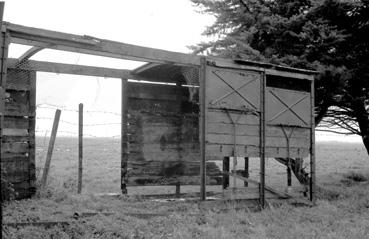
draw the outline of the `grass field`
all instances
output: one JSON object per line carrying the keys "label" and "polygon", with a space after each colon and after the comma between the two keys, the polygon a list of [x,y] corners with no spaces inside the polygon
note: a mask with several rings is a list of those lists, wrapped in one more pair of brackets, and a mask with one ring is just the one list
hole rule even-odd
{"label": "grass field", "polygon": [[[96,196],[97,193],[120,192],[120,141],[111,139],[85,139],[84,158],[83,195],[76,195],[77,161],[77,141],[73,138],[57,138],[47,189],[38,192],[33,199],[4,203],[4,222],[69,221],[67,225],[43,226],[22,226],[17,228],[7,227],[3,232],[4,238],[365,238],[369,238],[369,160],[362,145],[326,142],[317,144],[317,183],[319,187],[317,205],[313,207],[298,206],[287,203],[270,203],[270,207],[260,212],[256,212],[250,207],[241,203],[217,204],[199,204],[195,202],[175,201],[169,202],[144,200],[139,197],[106,197]],[[267,160],[267,184],[275,186],[283,186],[286,182],[285,168],[271,160]],[[48,139],[37,138],[37,166],[39,175],[45,159]],[[175,192],[173,187],[136,187],[128,189],[130,194]],[[251,177],[258,177],[257,160],[251,160]],[[196,186],[184,190],[199,190]],[[73,217],[77,211],[80,218]],[[243,167],[241,162],[238,166]]]}

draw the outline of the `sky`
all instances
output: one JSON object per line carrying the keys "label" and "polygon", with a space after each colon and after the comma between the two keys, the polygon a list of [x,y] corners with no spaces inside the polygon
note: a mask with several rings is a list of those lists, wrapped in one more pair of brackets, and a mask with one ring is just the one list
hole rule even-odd
{"label": "sky", "polygon": [[[198,13],[196,9],[189,0],[135,0],[107,0],[103,1],[87,0],[31,0],[10,0],[5,2],[4,21],[22,25],[82,35],[87,35],[132,44],[186,53],[190,52],[188,46],[207,40],[201,33],[214,22],[215,17]],[[36,130],[38,135],[50,135],[55,108],[63,109],[58,135],[76,136],[77,130],[78,115],[76,111],[79,103],[83,103],[85,108],[85,115],[84,119],[86,135],[95,136],[114,136],[119,137],[120,127],[120,80],[116,79],[45,73],[37,73],[37,118]],[[143,64],[142,62],[136,62],[51,50],[43,50],[30,59],[36,60],[127,69],[133,69]],[[324,133],[317,133],[317,140],[330,140],[354,142],[361,138],[340,136]],[[9,57],[18,57],[30,47],[11,44],[9,53]]]}

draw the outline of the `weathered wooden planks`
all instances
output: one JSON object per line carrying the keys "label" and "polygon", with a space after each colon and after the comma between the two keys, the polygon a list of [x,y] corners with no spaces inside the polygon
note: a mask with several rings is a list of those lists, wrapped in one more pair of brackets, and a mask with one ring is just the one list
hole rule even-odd
{"label": "weathered wooden planks", "polygon": [[[234,127],[233,123],[236,123],[236,151],[238,156],[248,156],[255,157],[259,156],[260,132],[259,128],[260,120],[257,113],[249,112],[244,113],[230,110],[228,113],[227,109],[219,108],[208,108],[207,117],[207,144],[206,148],[207,152],[210,156],[215,156],[219,154],[222,156],[229,156],[233,154],[234,134]],[[276,125],[270,124],[266,126],[266,157],[287,157],[287,139],[283,132],[281,125]],[[304,127],[283,125],[287,133],[293,131],[290,140],[289,138],[290,157],[306,157],[309,153],[310,130]],[[302,94],[306,94],[304,91]]]}
{"label": "weathered wooden planks", "polygon": [[[179,176],[175,177],[153,176],[142,175],[138,176],[134,176],[128,177],[127,181],[127,185],[132,186],[139,186],[146,185],[150,186],[159,185],[177,185],[179,181],[180,185],[199,185],[200,183],[200,176]],[[222,177],[220,176],[207,176],[207,185],[220,185],[222,181]]]}
{"label": "weathered wooden planks", "polygon": [[28,142],[3,142],[1,150],[2,153],[27,153],[29,147]]}
{"label": "weathered wooden planks", "polygon": [[[198,176],[200,172],[200,161],[139,161],[135,162],[131,161],[128,164],[128,176],[139,176],[143,174],[150,176],[162,176],[166,177],[181,176]],[[207,162],[207,176],[220,176],[221,173],[218,167],[212,162]]]}
{"label": "weathered wooden planks", "polygon": [[16,43],[29,45],[29,44],[40,47],[45,47],[58,50],[62,50],[83,53],[122,59],[176,64],[187,65],[199,65],[199,56],[151,48],[128,44],[90,37],[82,36],[47,30],[23,26],[9,23],[5,23],[7,31],[10,31],[12,43]]}
{"label": "weathered wooden planks", "polygon": [[[226,144],[228,145],[220,144],[211,144],[206,146],[207,157],[211,160],[221,160],[220,156],[226,156],[233,155],[233,144]],[[248,157],[259,157],[260,155],[259,150],[260,152],[259,146],[241,145],[236,145],[236,155],[243,158],[246,154]],[[280,157],[285,158],[287,155],[287,148],[270,147],[266,147],[266,157]],[[306,148],[290,148],[290,157],[304,157],[309,154],[309,148],[305,147]]]}
{"label": "weathered wooden planks", "polygon": [[[207,134],[207,143],[210,144],[233,144],[234,142],[234,136],[230,134],[222,134],[211,133]],[[259,137],[257,136],[252,136],[244,135],[242,136],[236,135],[236,143],[240,145],[244,145],[257,146],[259,145]],[[281,148],[283,147],[287,147],[286,141],[284,138],[280,137],[267,137],[266,140],[266,146],[269,147],[277,147]],[[307,138],[302,138],[292,137],[290,140],[290,147],[301,148],[303,148],[308,147],[309,143],[309,139]]]}
{"label": "weathered wooden planks", "polygon": [[3,176],[9,182],[13,184],[16,194],[16,198],[20,198],[29,197],[35,190],[35,182],[36,178],[35,171],[35,118],[34,118],[36,106],[36,73],[34,72],[17,69],[8,69],[7,74],[7,80],[5,98],[5,113],[2,131],[1,160],[2,167],[6,170]]}
{"label": "weathered wooden planks", "polygon": [[4,118],[3,127],[9,129],[28,129],[29,125],[29,119],[24,117],[17,117],[5,116]]}
{"label": "weathered wooden planks", "polygon": [[[127,185],[151,185],[156,184],[165,185],[167,184],[174,185],[180,182],[180,184],[199,184],[200,166],[200,161],[198,115],[198,105],[189,100],[189,88],[170,85],[162,85],[135,83],[128,82],[128,117],[128,162]],[[221,184],[221,175],[218,166],[212,162],[208,162],[207,165],[208,176],[211,184]]]}

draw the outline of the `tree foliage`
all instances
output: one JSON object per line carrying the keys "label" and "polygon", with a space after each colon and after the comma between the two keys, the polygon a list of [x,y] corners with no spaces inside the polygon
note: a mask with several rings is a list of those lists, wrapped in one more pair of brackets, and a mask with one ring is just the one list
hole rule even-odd
{"label": "tree foliage", "polygon": [[[204,35],[216,40],[200,43],[192,48],[195,53],[202,53],[227,57],[261,61],[301,68],[316,70],[320,73],[316,77],[316,122],[328,127],[333,131],[337,131],[342,133],[355,134],[362,136],[364,144],[369,154],[369,116],[367,108],[369,103],[369,0],[348,0],[344,1],[334,0],[234,0],[191,0],[201,12],[216,16],[216,21],[204,31]],[[344,133],[341,129],[345,129]]]}

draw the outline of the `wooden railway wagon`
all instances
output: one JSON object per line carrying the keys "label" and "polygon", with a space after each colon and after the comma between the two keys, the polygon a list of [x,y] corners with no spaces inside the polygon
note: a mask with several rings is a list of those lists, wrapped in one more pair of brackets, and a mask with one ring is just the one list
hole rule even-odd
{"label": "wooden railway wagon", "polygon": [[[206,185],[221,185],[225,188],[230,176],[245,179],[245,174],[239,174],[235,171],[229,172],[229,157],[256,157],[260,159],[260,177],[257,196],[264,205],[265,197],[265,157],[285,159],[287,168],[291,169],[290,159],[310,157],[310,199],[314,200],[315,170],[314,143],[314,72],[310,71],[254,62],[192,55],[132,45],[113,41],[34,28],[3,22],[1,40],[1,163],[6,173],[1,176],[13,184],[20,198],[29,197],[35,190],[35,145],[34,141],[36,76],[36,71],[116,78],[122,79],[122,98],[118,100],[122,104],[121,184],[122,192],[127,194],[127,187],[138,185],[201,185],[200,198],[206,200]],[[116,58],[148,62],[135,70],[116,69],[36,61],[28,59],[38,52],[46,48]],[[7,58],[7,50],[10,43],[33,46],[18,59]],[[225,161],[223,169],[216,165],[215,160]]]}

